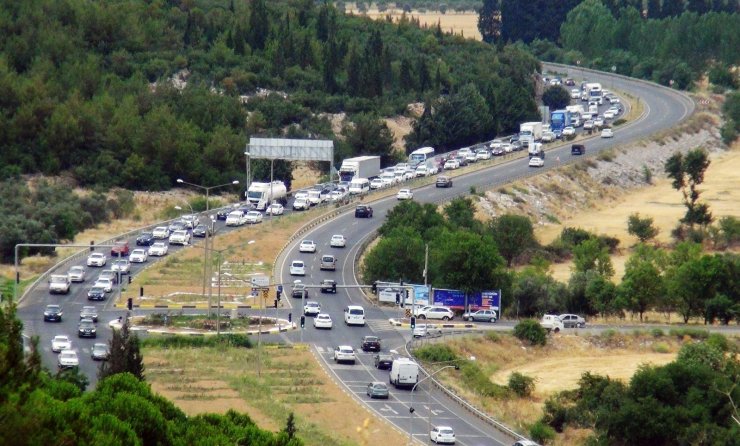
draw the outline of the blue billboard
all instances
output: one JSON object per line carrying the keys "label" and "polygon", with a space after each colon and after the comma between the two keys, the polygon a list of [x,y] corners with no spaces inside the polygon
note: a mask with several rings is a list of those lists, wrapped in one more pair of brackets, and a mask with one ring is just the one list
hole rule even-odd
{"label": "blue billboard", "polygon": [[[487,309],[492,309],[500,313],[501,305],[501,290],[488,290],[486,291],[473,293],[467,297],[468,310]],[[452,308],[452,309],[465,310],[466,298],[464,292],[460,290],[438,289],[433,289],[433,304],[445,306]]]}

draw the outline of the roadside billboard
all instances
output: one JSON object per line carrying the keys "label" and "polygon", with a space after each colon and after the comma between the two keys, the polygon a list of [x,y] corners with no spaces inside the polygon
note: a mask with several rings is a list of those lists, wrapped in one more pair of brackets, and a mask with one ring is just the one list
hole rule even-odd
{"label": "roadside billboard", "polygon": [[[500,290],[489,290],[481,292],[473,293],[467,297],[468,310],[487,309],[492,309],[500,313],[501,303],[501,294]],[[438,289],[433,290],[433,301],[434,305],[440,305],[449,307],[456,310],[465,310],[466,301],[466,297],[464,292],[460,290]]]}

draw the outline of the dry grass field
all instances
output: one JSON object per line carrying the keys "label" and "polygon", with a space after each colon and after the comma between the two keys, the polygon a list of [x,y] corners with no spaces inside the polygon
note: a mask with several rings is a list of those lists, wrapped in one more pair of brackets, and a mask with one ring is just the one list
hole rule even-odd
{"label": "dry grass field", "polygon": [[[449,12],[442,14],[437,11],[427,11],[425,12],[413,11],[405,16],[411,18],[418,19],[421,24],[428,27],[435,27],[439,24],[444,32],[449,32],[478,40],[482,39],[481,35],[477,27],[478,16],[477,12],[472,11],[458,12]],[[390,8],[386,11],[382,12],[378,11],[377,8],[371,8],[364,15],[373,19],[384,19],[389,16],[395,21],[400,20],[403,15],[403,10],[399,8]],[[347,3],[347,13],[351,12],[357,15],[362,15],[353,4]]]}

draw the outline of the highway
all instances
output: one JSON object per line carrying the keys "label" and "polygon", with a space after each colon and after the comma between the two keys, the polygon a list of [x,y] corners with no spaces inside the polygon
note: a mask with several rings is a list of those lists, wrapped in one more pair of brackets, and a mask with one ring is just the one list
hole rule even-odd
{"label": "highway", "polygon": [[[465,409],[425,383],[414,392],[414,414],[409,416],[412,395],[410,391],[391,389],[391,399],[372,401],[365,395],[365,387],[369,381],[388,381],[388,372],[374,369],[371,355],[358,352],[362,335],[375,334],[381,338],[384,352],[393,349],[401,352],[410,335],[408,329],[400,331],[388,324],[388,317],[398,316],[397,310],[376,307],[355,288],[342,288],[336,295],[319,293],[318,289],[310,289],[308,298],[322,303],[322,312],[331,314],[334,324],[333,330],[316,331],[307,317],[306,329],[281,334],[279,338],[291,342],[303,341],[312,345],[314,353],[342,386],[371,410],[403,432],[410,432],[416,441],[428,441],[429,423],[453,426],[459,443],[464,446],[507,445],[513,443],[513,438],[472,415]],[[313,228],[286,248],[277,260],[275,283],[288,283],[298,278],[307,284],[319,284],[322,279],[331,278],[344,285],[358,285],[354,268],[361,244],[370,237],[382,223],[386,214],[397,202],[394,196],[373,202],[374,218],[358,220],[351,211]],[[51,352],[50,340],[56,334],[66,334],[72,338],[73,346],[80,356],[80,369],[94,383],[98,365],[89,356],[94,342],[107,342],[110,336],[106,323],[126,313],[112,307],[114,298],[98,305],[100,312],[98,339],[78,339],[76,333],[79,311],[83,305],[89,305],[86,294],[92,278],[88,267],[88,283],[74,284],[68,296],[50,296],[44,283],[29,292],[19,305],[18,315],[24,324],[24,337],[39,336],[43,362],[50,370],[56,370],[56,355]],[[547,68],[578,79],[584,74],[591,81],[599,81],[612,91],[627,91],[638,97],[645,107],[645,114],[637,121],[616,128],[614,139],[594,138],[586,142],[588,157],[604,149],[638,139],[675,125],[693,112],[693,102],[680,93],[640,81],[586,71],[546,65]],[[545,166],[539,169],[529,168],[526,158],[511,160],[487,169],[454,178],[454,187],[447,189],[425,186],[414,191],[414,199],[420,202],[440,203],[460,195],[468,194],[471,187],[482,189],[508,183],[519,178],[540,173],[553,167],[582,159],[570,157],[569,145],[548,150]],[[343,323],[343,309],[349,304],[362,305],[366,311],[367,325],[363,327],[346,327]],[[333,364],[333,349],[338,345],[352,345],[357,350],[359,362],[355,365]],[[46,303],[60,303],[64,306],[65,317],[62,323],[43,322],[42,314]],[[319,271],[319,260],[322,253],[331,253],[339,258],[337,271]],[[307,261],[306,277],[289,276],[289,263],[296,259]],[[297,245],[303,239],[312,239],[319,245],[316,254],[298,253]],[[332,234],[343,234],[348,240],[347,248],[331,248],[328,244]],[[281,310],[283,316],[292,311],[294,322],[300,313],[300,299],[291,299],[288,288],[285,298],[293,306],[292,310]],[[59,272],[64,272],[74,264],[83,264],[85,259],[59,267]],[[133,265],[131,274],[136,274],[141,266]],[[180,247],[171,247],[170,256]],[[278,339],[269,335],[266,339]]]}

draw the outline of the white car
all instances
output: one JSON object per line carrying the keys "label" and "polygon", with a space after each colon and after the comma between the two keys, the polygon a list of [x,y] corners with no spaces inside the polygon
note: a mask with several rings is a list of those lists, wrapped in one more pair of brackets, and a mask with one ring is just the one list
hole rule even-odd
{"label": "white car", "polygon": [[101,267],[105,266],[107,262],[107,258],[105,254],[101,253],[92,253],[87,259],[86,265],[89,266]]}
{"label": "white car", "polygon": [[158,239],[168,239],[170,235],[169,227],[161,226],[160,227],[156,227],[152,232],[152,234],[153,238]]}
{"label": "white car", "polygon": [[574,127],[572,126],[565,126],[567,127],[563,128],[562,135],[565,136],[571,136],[575,135],[576,132]]}
{"label": "white car", "polygon": [[321,307],[319,303],[315,301],[309,301],[305,304],[304,309],[304,314],[307,315],[316,315],[320,314],[321,311]]}
{"label": "white car", "polygon": [[612,138],[614,135],[613,130],[610,128],[604,128],[601,132],[600,137],[603,138]]}
{"label": "white car", "polygon": [[580,98],[580,95],[581,93],[579,89],[575,88],[576,89],[571,89],[570,95],[571,97],[571,99],[576,99]]}
{"label": "white car", "polygon": [[601,117],[596,117],[593,122],[595,127],[603,127],[604,125],[604,119]]}
{"label": "white car", "polygon": [[244,212],[240,210],[236,210],[229,213],[226,218],[225,225],[228,226],[240,226],[246,223],[246,220]]}
{"label": "white car", "polygon": [[397,199],[400,200],[406,200],[413,199],[413,192],[409,189],[400,189],[398,193],[397,194]]}
{"label": "white car", "polygon": [[552,142],[556,140],[556,135],[552,132],[543,132],[541,139],[542,142]]}
{"label": "white car", "polygon": [[379,189],[384,188],[386,184],[382,179],[378,178],[374,178],[370,183],[370,189]]}
{"label": "white car", "polygon": [[282,204],[278,203],[273,203],[266,209],[265,213],[269,215],[283,215],[284,211],[284,208]]}
{"label": "white car", "polygon": [[451,159],[446,161],[443,167],[444,170],[452,170],[457,169],[460,167],[458,161],[453,159]]}
{"label": "white car", "polygon": [[129,257],[129,261],[133,263],[143,263],[147,261],[148,259],[147,251],[144,249],[134,249],[131,253]]}
{"label": "white car", "polygon": [[335,348],[334,353],[334,360],[336,363],[345,362],[350,362],[354,364],[356,361],[355,351],[354,353],[353,347],[344,345],[346,346],[339,346]]}
{"label": "white car", "polygon": [[589,119],[585,121],[583,125],[584,130],[594,129],[594,121],[590,119]]}
{"label": "white car", "polygon": [[544,165],[544,161],[542,158],[538,157],[532,157],[529,161],[529,167],[543,167]]}
{"label": "white car", "polygon": [[310,240],[304,240],[300,243],[299,248],[299,252],[304,253],[315,253],[316,251],[316,245],[314,241]]}
{"label": "white car", "polygon": [[58,360],[58,367],[61,369],[71,368],[79,366],[79,360],[77,354],[74,350],[63,350],[60,354]]}
{"label": "white car", "polygon": [[71,349],[71,340],[67,336],[63,335],[56,335],[52,340],[52,352],[60,352],[64,350],[68,350]]}
{"label": "white car", "polygon": [[423,337],[437,337],[442,336],[442,330],[435,324],[418,324],[418,322],[412,332],[412,336],[416,338]]}
{"label": "white car", "polygon": [[614,111],[610,109],[606,111],[605,111],[603,115],[604,119],[613,119],[616,115]]}
{"label": "white car", "polygon": [[310,207],[310,203],[307,198],[296,198],[294,201],[292,206],[293,210],[308,210]]}
{"label": "white car", "polygon": [[336,202],[340,201],[346,197],[345,193],[340,190],[336,190],[329,193],[328,196],[327,200],[331,202]]}
{"label": "white car", "polygon": [[330,329],[334,326],[331,318],[329,314],[324,313],[320,313],[314,318],[313,323],[314,328],[321,328]]}
{"label": "white car", "polygon": [[346,247],[346,239],[343,235],[337,234],[331,236],[330,242],[330,246],[333,247]]}
{"label": "white car", "polygon": [[305,276],[306,272],[305,271],[305,263],[299,260],[295,260],[291,262],[290,271],[290,275],[296,275]]}
{"label": "white car", "polygon": [[454,319],[454,312],[450,308],[442,306],[430,306],[428,309],[424,310],[418,314],[418,317],[422,319],[435,319],[442,320],[446,321]]}
{"label": "white car", "polygon": [[391,187],[400,181],[394,174],[387,174],[383,173],[379,178],[382,182],[383,183],[383,187]]}
{"label": "white car", "polygon": [[250,224],[254,224],[261,223],[263,220],[263,214],[257,211],[249,211],[246,215],[246,223]]}
{"label": "white car", "polygon": [[170,235],[169,240],[169,244],[179,244],[184,246],[190,243],[190,233],[186,230],[176,230]]}
{"label": "white car", "polygon": [[98,278],[94,284],[93,287],[98,287],[103,288],[105,292],[111,292],[113,287],[113,280],[110,278]]}
{"label": "white car", "polygon": [[71,282],[85,282],[85,274],[86,272],[84,266],[74,266],[69,269],[67,274]]}
{"label": "white car", "polygon": [[476,153],[476,158],[479,160],[487,160],[491,158],[491,154],[492,153],[487,150],[483,149],[482,150],[478,150]]}
{"label": "white car", "polygon": [[420,164],[422,165],[417,166],[415,170],[415,173],[416,177],[424,177],[430,175],[430,171],[429,170],[425,164]]}
{"label": "white car", "polygon": [[127,259],[117,259],[112,262],[111,269],[113,271],[118,272],[121,274],[130,274],[130,261]]}
{"label": "white car", "polygon": [[430,440],[435,443],[440,444],[455,444],[455,436],[454,432],[452,428],[448,426],[436,426],[431,429],[430,434]]}
{"label": "white car", "polygon": [[148,256],[163,256],[167,254],[168,252],[168,247],[165,243],[161,242],[156,242],[151,246],[149,247],[148,252]]}

